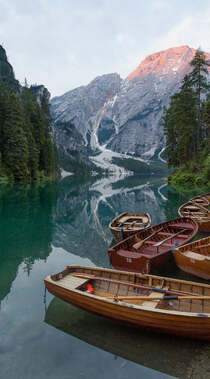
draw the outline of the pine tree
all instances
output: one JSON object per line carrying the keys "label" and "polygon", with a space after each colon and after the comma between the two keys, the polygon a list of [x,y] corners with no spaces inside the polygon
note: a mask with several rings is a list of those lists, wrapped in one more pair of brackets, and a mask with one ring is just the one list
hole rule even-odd
{"label": "pine tree", "polygon": [[23,129],[24,120],[19,102],[17,98],[13,93],[9,95],[8,107],[6,113],[2,134],[2,139],[4,147],[3,152],[3,160],[5,164],[8,168],[16,181],[24,181],[28,180],[30,176],[29,171],[27,166],[28,156],[28,145],[26,136]]}
{"label": "pine tree", "polygon": [[36,145],[35,140],[33,134],[33,125],[31,121],[31,115],[35,108],[35,100],[33,95],[28,87],[26,80],[25,81],[26,85],[22,90],[21,96],[22,106],[24,117],[24,131],[26,132],[27,140],[28,140],[29,154],[28,166],[30,173],[30,175],[32,180],[37,179],[39,176],[39,151]]}
{"label": "pine tree", "polygon": [[190,78],[187,74],[182,81],[181,89],[179,95],[179,112],[176,117],[179,131],[179,150],[178,154],[179,156],[179,160],[181,163],[185,162],[185,164],[190,160],[196,156],[195,136],[196,120],[196,101],[194,92],[192,88]]}
{"label": "pine tree", "polygon": [[195,55],[193,59],[190,63],[193,69],[190,75],[190,79],[195,93],[196,98],[197,116],[197,122],[195,140],[196,147],[195,151],[196,155],[196,162],[198,159],[198,154],[202,136],[202,116],[201,112],[202,106],[202,95],[206,93],[208,91],[209,87],[207,77],[208,72],[207,68],[209,65],[208,61],[206,60],[204,52],[203,52],[199,49],[198,49],[195,54]]}
{"label": "pine tree", "polygon": [[203,139],[204,147],[206,148],[207,154],[210,154],[210,100],[207,100],[204,105],[203,112],[204,130],[204,135]]}
{"label": "pine tree", "polygon": [[164,116],[162,120],[162,124],[164,128],[164,133],[166,136],[166,145],[165,149],[164,154],[168,162],[168,167],[174,167],[178,166],[177,143],[178,145],[178,131],[176,128],[175,119],[174,121],[174,116],[176,112],[176,101],[175,97],[171,97],[171,102],[169,108],[164,110]]}
{"label": "pine tree", "polygon": [[165,115],[163,119],[164,132],[166,136],[166,144],[165,155],[168,160],[169,167],[175,167],[179,166],[184,163],[187,164],[188,160],[193,158],[193,155],[195,155],[195,151],[194,140],[196,119],[195,104],[195,96],[191,86],[190,78],[187,74],[183,80],[181,85],[180,92],[175,94],[171,98],[169,109],[165,111]]}
{"label": "pine tree", "polygon": [[26,181],[35,180],[44,177],[59,177],[59,172],[56,149],[51,130],[51,124],[47,91],[44,91],[40,103],[40,92],[38,100],[35,96],[40,87],[35,88],[34,94],[31,86],[30,89],[25,79],[25,87],[21,87],[15,78],[12,66],[8,63],[5,50],[0,45],[0,175],[9,177],[13,177],[15,181]]}
{"label": "pine tree", "polygon": [[2,153],[3,149],[3,129],[6,116],[6,110],[8,107],[8,94],[6,90],[4,85],[1,82],[0,84],[0,150]]}

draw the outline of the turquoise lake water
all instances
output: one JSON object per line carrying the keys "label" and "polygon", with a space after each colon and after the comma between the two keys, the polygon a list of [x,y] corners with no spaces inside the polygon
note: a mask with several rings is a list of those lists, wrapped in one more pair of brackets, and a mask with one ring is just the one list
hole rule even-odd
{"label": "turquoise lake water", "polygon": [[[56,184],[0,186],[0,377],[7,379],[63,378],[88,379],[101,378],[105,379],[186,377],[195,355],[200,353],[206,347],[205,343],[166,336],[155,335],[123,326],[111,321],[87,313],[61,301],[48,293],[45,295],[43,280],[46,275],[58,272],[70,264],[79,264],[91,266],[111,267],[106,250],[113,242],[108,226],[110,220],[123,211],[137,212],[150,212],[153,224],[177,217],[177,210],[180,205],[199,192],[180,193],[168,187],[161,178],[126,177],[117,181],[112,178],[105,178],[98,180],[82,181],[71,176],[65,178]],[[191,278],[175,268],[173,276],[189,279]]]}

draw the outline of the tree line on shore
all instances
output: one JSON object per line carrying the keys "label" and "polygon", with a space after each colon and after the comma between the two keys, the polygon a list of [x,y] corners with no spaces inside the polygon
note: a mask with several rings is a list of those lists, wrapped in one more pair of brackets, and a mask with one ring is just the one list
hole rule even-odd
{"label": "tree line on shore", "polygon": [[174,173],[169,176],[169,182],[174,183],[184,183],[189,182],[192,184],[210,184],[210,86],[208,80],[208,67],[210,63],[206,60],[204,52],[198,49],[194,57],[190,63],[192,71],[184,77],[181,83],[180,90],[171,97],[169,107],[165,110],[162,122],[164,129],[164,133],[166,137],[166,148],[164,153],[168,163],[168,166],[174,169]]}
{"label": "tree line on shore", "polygon": [[38,180],[49,178],[54,178],[59,176],[59,172],[56,149],[51,130],[51,124],[48,99],[43,95],[39,104],[31,89],[25,82],[25,86],[20,88],[19,92],[15,91],[6,85],[5,82],[0,81],[0,179],[19,182]]}

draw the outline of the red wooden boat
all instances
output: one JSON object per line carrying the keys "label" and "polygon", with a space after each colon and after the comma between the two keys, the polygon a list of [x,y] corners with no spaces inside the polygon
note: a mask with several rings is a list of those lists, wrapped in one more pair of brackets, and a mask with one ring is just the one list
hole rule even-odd
{"label": "red wooden boat", "polygon": [[175,246],[179,246],[189,242],[196,234],[198,230],[198,225],[196,221],[189,217],[182,217],[155,225],[139,232],[119,242],[108,250],[110,261],[113,267],[117,269],[145,273],[155,272],[163,265],[169,262],[172,255],[171,253],[174,249]]}

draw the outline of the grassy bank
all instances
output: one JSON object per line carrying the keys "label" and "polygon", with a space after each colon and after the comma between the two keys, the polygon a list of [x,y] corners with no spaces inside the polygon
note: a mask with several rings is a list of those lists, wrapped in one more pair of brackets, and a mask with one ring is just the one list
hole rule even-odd
{"label": "grassy bank", "polygon": [[199,165],[199,169],[197,169],[195,163],[193,162],[187,167],[183,165],[184,166],[181,166],[170,175],[168,177],[168,181],[169,185],[176,188],[179,187],[197,187],[210,188],[210,154],[209,154],[206,159],[203,160]]}

